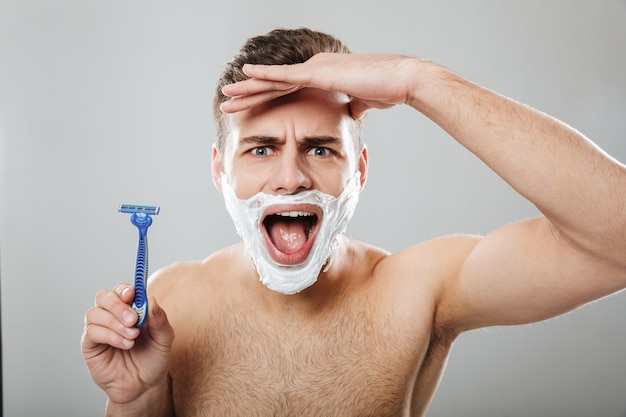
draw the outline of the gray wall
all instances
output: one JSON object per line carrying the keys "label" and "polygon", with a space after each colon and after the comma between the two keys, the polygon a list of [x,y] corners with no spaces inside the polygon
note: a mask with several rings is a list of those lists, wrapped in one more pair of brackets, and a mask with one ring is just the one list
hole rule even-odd
{"label": "gray wall", "polygon": [[[279,27],[309,26],[338,35],[357,52],[398,52],[430,58],[494,89],[554,115],[578,128],[619,160],[626,162],[626,3],[621,0],[433,1],[241,1],[237,2],[181,1],[5,0],[0,3],[0,131],[2,328],[4,363],[4,410],[6,416],[99,416],[105,399],[84,368],[79,348],[84,314],[98,290],[131,279],[137,238],[133,225],[115,210],[121,202],[158,203],[163,209],[150,230],[152,269],[180,260],[200,258],[237,239],[218,193],[211,183],[209,158],[213,135],[211,112],[212,89],[219,70],[245,38]],[[486,329],[464,335],[457,341],[430,416],[623,416],[626,412],[626,297],[622,293],[559,318],[530,326]],[[429,121],[405,108],[370,113],[366,134],[371,156],[370,177],[349,234],[393,251],[435,236],[457,232],[485,233],[505,223],[536,214],[536,210]]]}

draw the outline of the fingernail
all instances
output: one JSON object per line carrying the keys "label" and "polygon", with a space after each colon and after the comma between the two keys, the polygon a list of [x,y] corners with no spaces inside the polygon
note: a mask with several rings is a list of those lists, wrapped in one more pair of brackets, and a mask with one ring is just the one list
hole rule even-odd
{"label": "fingernail", "polygon": [[122,290],[121,296],[124,297],[127,295],[130,290],[130,289],[131,288],[127,287]]}
{"label": "fingernail", "polygon": [[135,323],[137,319],[136,314],[130,310],[124,310],[122,314],[122,318],[125,323],[129,325],[131,325]]}

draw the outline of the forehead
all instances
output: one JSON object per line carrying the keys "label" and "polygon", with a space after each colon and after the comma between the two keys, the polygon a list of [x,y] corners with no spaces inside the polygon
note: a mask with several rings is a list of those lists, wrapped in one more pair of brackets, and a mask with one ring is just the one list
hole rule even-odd
{"label": "forehead", "polygon": [[347,142],[351,142],[350,127],[354,122],[349,113],[349,98],[344,94],[306,88],[294,93],[290,94],[255,107],[230,116],[230,130],[226,146],[237,145],[241,138],[253,136],[264,136],[285,139],[292,137],[297,138],[326,136],[340,138]]}

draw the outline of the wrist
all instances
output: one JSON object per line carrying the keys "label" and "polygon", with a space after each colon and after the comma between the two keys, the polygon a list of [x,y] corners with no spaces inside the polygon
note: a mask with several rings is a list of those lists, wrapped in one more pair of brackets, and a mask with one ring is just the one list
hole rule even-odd
{"label": "wrist", "polygon": [[431,108],[437,106],[448,98],[450,83],[459,84],[461,78],[453,72],[446,68],[432,61],[424,60],[415,60],[410,86],[407,93],[407,99],[406,104],[427,115],[430,113]]}
{"label": "wrist", "polygon": [[138,397],[132,401],[121,403],[116,402],[108,398],[105,411],[105,417],[142,417],[146,416],[155,417],[169,417],[173,416],[173,408],[171,386],[171,379],[168,373],[166,380],[163,383],[148,389]]}

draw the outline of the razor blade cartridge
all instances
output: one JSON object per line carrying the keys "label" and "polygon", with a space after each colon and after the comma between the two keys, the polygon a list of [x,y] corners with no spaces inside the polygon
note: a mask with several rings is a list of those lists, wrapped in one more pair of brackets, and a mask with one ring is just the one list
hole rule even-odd
{"label": "razor blade cartridge", "polygon": [[118,209],[119,212],[124,213],[141,213],[149,215],[158,215],[160,210],[159,206],[136,205],[128,204],[121,204]]}

